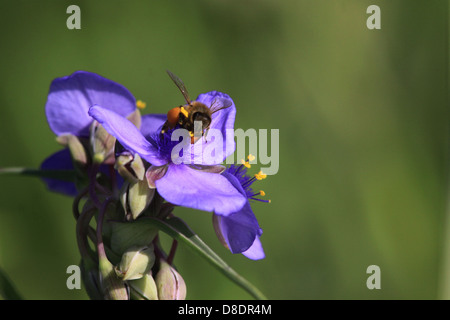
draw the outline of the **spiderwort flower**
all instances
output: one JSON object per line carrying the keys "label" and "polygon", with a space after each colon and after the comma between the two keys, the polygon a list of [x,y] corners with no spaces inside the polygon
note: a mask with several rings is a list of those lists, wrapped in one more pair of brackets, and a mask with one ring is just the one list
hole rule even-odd
{"label": "spiderwort flower", "polygon": [[[167,201],[173,204],[208,211],[213,211],[217,214],[225,216],[241,209],[247,200],[232,184],[228,179],[219,174],[225,168],[219,165],[227,156],[233,153],[235,148],[234,137],[227,137],[227,129],[233,129],[236,109],[232,99],[224,93],[213,91],[200,95],[196,100],[208,106],[213,103],[232,103],[230,107],[221,110],[213,114],[210,129],[220,131],[224,140],[221,145],[223,149],[220,157],[214,157],[214,162],[206,166],[201,163],[193,164],[175,163],[173,158],[172,151],[179,142],[171,139],[173,130],[169,130],[161,136],[161,129],[166,119],[166,115],[148,115],[142,117],[141,130],[137,129],[132,123],[122,116],[99,105],[91,107],[89,114],[95,119],[128,150],[137,154],[151,164],[146,174],[149,186],[157,189],[160,195]],[[191,146],[192,153],[187,154],[183,153],[183,157],[199,159],[206,143],[204,139],[200,139]]]}
{"label": "spiderwort flower", "polygon": [[[77,71],[71,75],[54,79],[51,83],[47,100],[45,107],[45,111],[48,123],[51,129],[58,137],[69,136],[74,136],[82,140],[89,137],[93,119],[88,115],[88,111],[91,106],[95,104],[100,104],[111,110],[125,117],[134,113],[136,109],[136,101],[133,95],[123,86],[119,84],[94,73],[82,71]],[[63,169],[67,170],[74,169],[70,152],[67,148],[48,157],[41,165],[41,169],[57,170]],[[55,180],[56,179],[45,179],[46,184],[51,191],[58,192],[72,196],[76,195],[76,189],[73,183]]]}
{"label": "spiderwort flower", "polygon": [[[260,172],[252,177],[247,174],[247,168],[250,168],[249,161],[243,161],[242,165],[231,165],[221,174],[230,181],[236,189],[248,199],[243,208],[226,217],[224,216],[213,215],[213,220],[214,228],[219,239],[232,253],[241,253],[248,258],[254,260],[262,259],[266,256],[259,238],[262,234],[262,230],[259,225],[257,220],[251,208],[250,200],[266,202],[270,202],[270,200],[264,200],[256,196],[265,196],[264,191],[254,192],[251,186],[257,180],[263,180],[266,176],[264,173]],[[250,162],[252,158],[250,154],[249,158]]]}

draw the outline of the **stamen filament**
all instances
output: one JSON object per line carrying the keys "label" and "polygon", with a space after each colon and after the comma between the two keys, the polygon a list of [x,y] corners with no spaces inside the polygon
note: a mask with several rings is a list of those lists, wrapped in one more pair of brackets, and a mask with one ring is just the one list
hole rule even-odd
{"label": "stamen filament", "polygon": [[252,197],[250,199],[258,201],[267,203],[271,203],[271,200],[266,200]]}
{"label": "stamen filament", "polygon": [[248,186],[256,180],[256,177],[252,177],[252,178],[243,183],[242,185],[244,188]]}

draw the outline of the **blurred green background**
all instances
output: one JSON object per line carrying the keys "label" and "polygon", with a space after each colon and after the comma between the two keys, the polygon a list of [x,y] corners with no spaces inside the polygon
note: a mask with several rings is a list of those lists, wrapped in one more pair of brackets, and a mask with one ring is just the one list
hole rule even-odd
{"label": "blurred green background", "polygon": [[[77,70],[93,71],[124,85],[138,98],[148,102],[144,113],[163,113],[182,102],[182,97],[165,72],[167,68],[183,79],[193,97],[200,93],[215,90],[227,92],[237,105],[236,128],[280,129],[280,172],[258,184],[272,200],[271,204],[255,203],[253,209],[264,231],[262,239],[267,258],[261,261],[251,261],[240,255],[233,255],[220,245],[213,230],[209,213],[180,208],[175,211],[228,263],[272,299],[426,299],[449,298],[450,263],[446,264],[450,235],[446,225],[449,163],[448,44],[448,1],[368,1],[360,0],[324,1],[276,0],[124,1],[1,0],[0,5],[1,48],[0,53],[0,167],[20,166],[36,168],[44,158],[60,148],[46,122],[44,108],[50,82],[56,77],[68,75]],[[37,178],[0,176],[0,267],[6,271],[26,299],[87,299],[83,290],[67,290],[66,267],[79,262],[70,198],[48,192]],[[252,298],[185,247],[180,246],[175,261],[188,286],[188,299],[247,299]],[[381,30],[368,30],[366,7],[375,3],[381,7]],[[66,8],[73,3],[81,7],[81,30],[68,30]],[[381,290],[368,290],[366,268],[374,264],[381,268]]]}

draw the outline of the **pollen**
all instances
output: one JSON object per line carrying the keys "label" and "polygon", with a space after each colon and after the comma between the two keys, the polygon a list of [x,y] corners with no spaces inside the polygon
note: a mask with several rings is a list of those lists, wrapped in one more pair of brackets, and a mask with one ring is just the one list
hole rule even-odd
{"label": "pollen", "polygon": [[182,107],[181,106],[180,111],[186,118],[188,118],[188,113],[184,107]]}
{"label": "pollen", "polygon": [[258,180],[262,180],[268,177],[266,176],[268,175],[264,174],[261,170],[259,173],[255,174],[255,178]]}
{"label": "pollen", "polygon": [[247,168],[251,168],[251,166],[248,161],[246,161],[243,159],[241,159],[241,161],[242,165],[243,165]]}
{"label": "pollen", "polygon": [[264,191],[262,190],[260,190],[260,194],[261,196],[265,196],[266,195]]}
{"label": "pollen", "polygon": [[251,154],[249,154],[247,158],[249,160],[247,161],[251,161],[255,160],[255,156],[254,156]]}
{"label": "pollen", "polygon": [[136,103],[136,107],[140,109],[144,109],[146,107],[146,103],[141,100],[138,100]]}

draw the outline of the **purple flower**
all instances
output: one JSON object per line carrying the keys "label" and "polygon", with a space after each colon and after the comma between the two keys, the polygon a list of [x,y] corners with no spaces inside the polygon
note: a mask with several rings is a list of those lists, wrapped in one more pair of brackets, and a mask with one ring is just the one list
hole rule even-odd
{"label": "purple flower", "polygon": [[199,95],[196,101],[203,103],[207,106],[211,105],[213,101],[217,104],[231,103],[230,107],[221,110],[213,114],[210,129],[219,131],[224,138],[220,157],[213,157],[214,161],[206,166],[201,162],[203,148],[207,146],[207,139],[200,139],[192,145],[188,142],[189,152],[183,154],[182,159],[194,159],[194,164],[174,163],[172,156],[172,151],[179,141],[171,141],[172,129],[161,135],[161,129],[167,117],[163,115],[148,115],[142,117],[141,131],[136,128],[130,121],[115,112],[99,106],[93,106],[88,113],[95,119],[128,150],[137,154],[151,164],[146,174],[150,187],[156,187],[160,195],[167,201],[173,204],[212,212],[225,216],[237,211],[244,206],[246,199],[230,182],[227,178],[219,174],[224,168],[219,165],[226,157],[234,152],[235,147],[233,134],[231,139],[226,135],[227,129],[233,129],[236,109],[232,99],[224,93],[214,91]]}
{"label": "purple flower", "polygon": [[103,77],[97,74],[83,71],[78,71],[69,76],[54,79],[51,84],[45,108],[46,115],[48,123],[53,132],[58,136],[62,134],[70,133],[79,137],[89,137],[89,128],[92,122],[92,118],[88,114],[89,108],[95,104],[101,105],[125,117],[135,111],[136,107],[136,102],[134,97],[124,86]]}
{"label": "purple flower", "polygon": [[[45,170],[74,170],[73,162],[71,156],[69,149],[65,148],[65,149],[59,151],[46,158],[41,165],[40,169]],[[78,192],[76,187],[74,183],[69,181],[58,180],[49,178],[42,178],[50,191],[61,193],[70,196],[76,196]]]}
{"label": "purple flower", "polygon": [[[48,123],[52,131],[58,136],[65,134],[71,134],[78,137],[85,138],[89,137],[89,132],[93,119],[89,116],[88,111],[91,106],[95,104],[101,104],[107,108],[123,116],[128,116],[136,110],[136,102],[134,96],[123,86],[97,74],[83,71],[77,71],[71,75],[54,79],[51,83],[47,100],[45,107],[45,111]],[[54,154],[48,158],[42,163],[41,168],[51,170],[69,170],[74,169],[69,150],[65,149]],[[69,182],[52,179],[44,179],[48,188],[52,191],[61,193],[72,196],[76,195],[76,189],[74,184]]]}
{"label": "purple flower", "polygon": [[213,218],[214,227],[221,242],[233,253],[241,253],[248,258],[254,260],[262,259],[266,256],[259,238],[263,232],[252,210],[249,200],[254,200],[266,202],[271,202],[268,200],[263,200],[255,196],[265,195],[263,191],[255,192],[252,190],[251,186],[256,179],[260,179],[265,176],[261,173],[251,177],[247,174],[247,169],[242,165],[239,166],[231,165],[221,174],[228,179],[239,192],[245,196],[248,200],[243,208],[226,217],[214,215]]}

